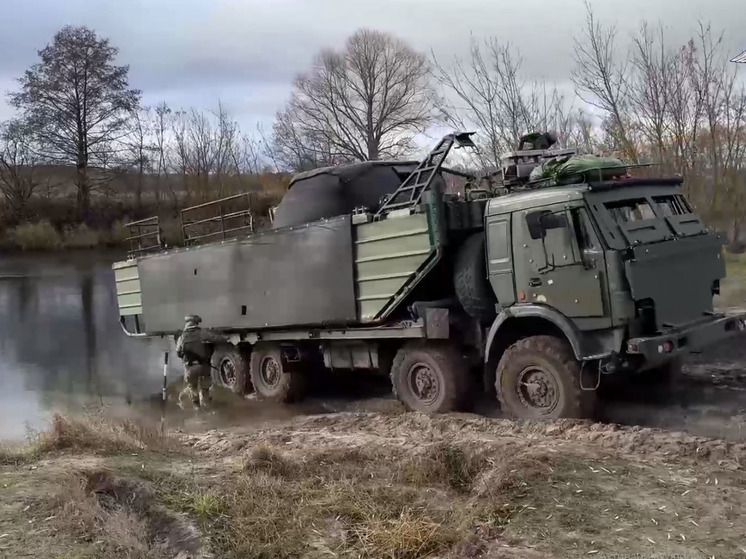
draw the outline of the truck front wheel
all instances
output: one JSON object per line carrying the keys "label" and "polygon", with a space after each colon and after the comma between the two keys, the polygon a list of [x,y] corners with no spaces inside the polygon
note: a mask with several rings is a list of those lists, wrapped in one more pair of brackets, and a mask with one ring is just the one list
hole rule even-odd
{"label": "truck front wheel", "polygon": [[586,418],[592,415],[596,396],[596,391],[583,391],[580,386],[581,368],[570,347],[564,340],[551,336],[535,336],[522,339],[510,346],[501,357],[496,372],[496,391],[503,411],[512,417],[525,419]]}
{"label": "truck front wheel", "polygon": [[440,413],[459,410],[466,404],[469,384],[468,367],[464,358],[453,346],[425,344],[416,342],[404,345],[396,354],[391,367],[391,378],[394,395],[410,410],[428,413]]}
{"label": "truck front wheel", "polygon": [[304,397],[306,380],[302,372],[291,371],[283,364],[282,353],[280,347],[272,344],[257,344],[252,351],[250,362],[250,369],[251,381],[258,396],[265,399],[281,403],[290,403],[299,401]]}

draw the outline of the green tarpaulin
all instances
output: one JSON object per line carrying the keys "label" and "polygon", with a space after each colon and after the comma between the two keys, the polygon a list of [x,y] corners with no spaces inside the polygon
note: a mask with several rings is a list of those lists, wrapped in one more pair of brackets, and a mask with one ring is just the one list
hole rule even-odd
{"label": "green tarpaulin", "polygon": [[569,184],[583,180],[591,181],[608,179],[612,177],[626,172],[626,166],[620,159],[611,157],[602,157],[594,155],[581,155],[550,160],[540,165],[533,170],[530,176],[530,182],[545,181],[551,184]]}

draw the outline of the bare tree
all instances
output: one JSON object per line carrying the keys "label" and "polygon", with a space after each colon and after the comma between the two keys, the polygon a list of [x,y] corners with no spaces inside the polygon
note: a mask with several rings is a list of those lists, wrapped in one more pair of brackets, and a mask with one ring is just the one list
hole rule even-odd
{"label": "bare tree", "polygon": [[648,23],[644,21],[638,34],[633,41],[632,65],[637,74],[631,81],[631,101],[635,114],[635,119],[645,142],[654,149],[658,160],[663,163],[666,158],[669,130],[669,85],[674,64],[670,53],[666,49],[663,30],[660,26],[655,34],[650,30]]}
{"label": "bare tree", "polygon": [[128,135],[122,141],[125,150],[124,157],[124,164],[127,169],[135,172],[135,205],[137,209],[141,209],[143,192],[147,178],[153,171],[153,157],[155,150],[153,142],[152,118],[153,114],[151,107],[136,108],[132,113],[127,126]]}
{"label": "bare tree", "polygon": [[[432,99],[426,58],[396,37],[381,32],[364,29],[356,32],[348,39],[343,51],[324,50],[318,55],[310,72],[298,77],[286,108],[278,114],[274,140],[278,152],[296,153],[299,138],[309,142],[312,159],[325,159],[325,153],[313,153],[328,146],[333,158],[367,160],[399,156],[411,150],[413,135],[423,132],[431,120]],[[293,159],[291,163],[304,159],[305,155],[301,158]]]}
{"label": "bare tree", "polygon": [[[155,174],[156,182],[155,186],[156,202],[160,204],[160,194],[163,189],[163,183],[165,180],[170,187],[171,183],[168,173],[168,140],[167,136],[170,129],[170,120],[171,110],[165,102],[160,102],[155,108],[153,127],[153,145],[155,164]],[[178,200],[173,189],[170,189],[173,197],[174,206],[176,206]]]}
{"label": "bare tree", "polygon": [[36,141],[48,159],[77,165],[77,178],[78,206],[82,218],[86,219],[89,211],[91,186],[88,174],[89,165],[109,160],[116,142],[123,137],[128,116],[139,102],[139,91],[128,88],[128,66],[114,65],[118,49],[110,45],[108,39],[99,38],[94,31],[86,27],[66,26],[55,34],[51,43],[39,51],[40,62],[28,69],[20,80],[21,90],[10,94],[11,104],[22,111],[24,117],[31,125],[36,134]]}
{"label": "bare tree", "polygon": [[439,104],[441,116],[447,123],[461,129],[477,127],[481,133],[478,148],[479,165],[485,168],[499,167],[501,154],[515,147],[524,133],[540,130],[556,129],[564,140],[567,135],[567,129],[571,122],[564,98],[555,88],[547,88],[546,84],[536,83],[529,84],[521,75],[522,60],[519,53],[510,44],[502,44],[494,37],[481,44],[472,40],[470,57],[466,62],[455,57],[450,67],[443,66],[433,55],[433,74],[444,90],[444,98]]}
{"label": "bare tree", "polygon": [[33,136],[23,122],[11,121],[3,124],[0,134],[0,188],[12,217],[22,221],[26,216],[27,204],[39,184],[37,169],[39,161],[33,142]]}
{"label": "bare tree", "polygon": [[619,61],[616,40],[616,31],[613,26],[603,27],[596,20],[590,4],[586,4],[587,12],[586,26],[582,38],[575,40],[575,68],[571,74],[578,95],[584,102],[601,110],[606,118],[608,133],[623,153],[635,163],[638,158],[635,145],[630,136],[627,113],[630,87],[628,76],[628,60]]}
{"label": "bare tree", "polygon": [[273,127],[273,137],[266,147],[267,154],[277,165],[297,171],[303,171],[325,166],[335,165],[354,158],[346,157],[337,154],[331,139],[333,135],[332,131],[321,133],[307,128],[301,121],[303,114],[298,114],[298,110],[294,105],[290,105],[278,112]]}

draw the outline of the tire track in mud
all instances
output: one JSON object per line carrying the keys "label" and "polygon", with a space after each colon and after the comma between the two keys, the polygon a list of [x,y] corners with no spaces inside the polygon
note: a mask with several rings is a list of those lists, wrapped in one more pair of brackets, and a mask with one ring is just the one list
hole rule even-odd
{"label": "tire track in mud", "polygon": [[734,441],[746,441],[746,342],[739,340],[719,345],[703,353],[690,356],[684,366],[684,374],[673,387],[649,388],[631,383],[617,391],[612,398],[604,399],[600,421],[689,432],[694,435],[719,438]]}

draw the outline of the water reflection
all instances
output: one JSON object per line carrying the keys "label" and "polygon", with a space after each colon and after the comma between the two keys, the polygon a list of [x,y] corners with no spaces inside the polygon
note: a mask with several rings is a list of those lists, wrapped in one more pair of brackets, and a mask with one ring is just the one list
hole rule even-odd
{"label": "water reflection", "polygon": [[[144,340],[127,338],[119,327],[111,263],[120,257],[115,254],[86,253],[49,256],[0,256],[0,438],[23,438],[28,426],[36,428],[42,425],[54,411],[67,409],[87,403],[131,403],[158,393],[162,382],[162,353],[170,346],[166,340]],[[180,371],[173,362],[169,371],[169,379],[178,378]]]}

